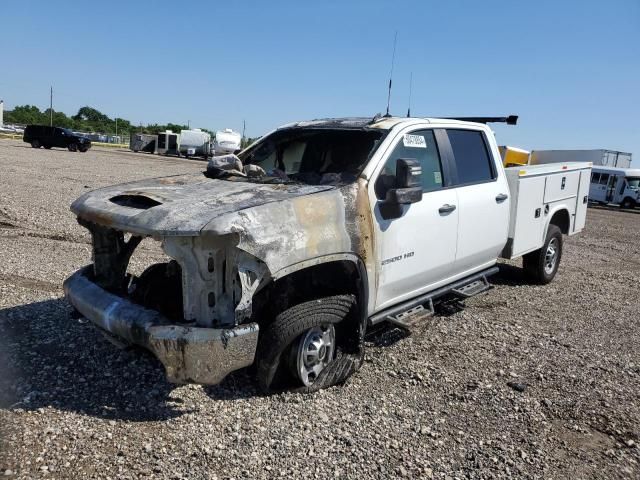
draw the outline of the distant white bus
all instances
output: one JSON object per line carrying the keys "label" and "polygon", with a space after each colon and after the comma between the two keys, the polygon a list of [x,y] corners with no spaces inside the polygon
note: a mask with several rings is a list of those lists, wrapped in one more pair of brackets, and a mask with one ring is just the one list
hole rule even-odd
{"label": "distant white bus", "polygon": [[593,165],[592,170],[589,197],[590,201],[608,204],[610,203],[619,205],[623,208],[633,208],[640,205],[640,169],[634,169],[597,166]]}

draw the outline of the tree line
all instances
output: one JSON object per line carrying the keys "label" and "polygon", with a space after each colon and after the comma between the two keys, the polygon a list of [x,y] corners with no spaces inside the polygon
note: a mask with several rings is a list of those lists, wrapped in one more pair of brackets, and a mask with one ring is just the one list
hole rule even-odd
{"label": "tree line", "polygon": [[[79,109],[76,115],[70,116],[58,111],[53,110],[53,125],[77,131],[92,132],[103,134],[116,134],[116,118],[111,118],[94,108],[85,105]],[[31,105],[22,105],[4,113],[4,122],[8,124],[21,124],[26,125],[31,124],[50,125],[50,108],[41,111],[38,107]],[[152,134],[167,130],[177,132],[188,129],[187,125],[169,123],[164,125],[160,124],[151,124],[143,126],[132,125],[130,121],[117,117],[117,130],[118,134],[147,133]]]}

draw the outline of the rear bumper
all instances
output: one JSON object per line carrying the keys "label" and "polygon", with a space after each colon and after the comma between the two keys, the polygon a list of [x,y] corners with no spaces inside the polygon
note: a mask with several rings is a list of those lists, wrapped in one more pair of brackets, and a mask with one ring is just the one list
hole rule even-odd
{"label": "rear bumper", "polygon": [[91,281],[87,274],[91,272],[92,267],[88,266],[76,272],[64,282],[64,291],[69,302],[84,316],[101,329],[107,332],[126,344],[134,344],[150,350],[165,367],[168,380],[174,383],[189,383],[216,384],[221,382],[230,372],[251,365],[254,360],[258,337],[258,325],[254,323],[226,329],[204,328],[173,324],[158,312],[133,303],[126,299],[110,293]]}

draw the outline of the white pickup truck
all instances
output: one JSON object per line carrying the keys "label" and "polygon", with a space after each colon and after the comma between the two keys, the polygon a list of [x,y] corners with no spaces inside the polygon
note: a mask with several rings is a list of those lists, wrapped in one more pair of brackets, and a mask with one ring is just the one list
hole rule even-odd
{"label": "white pickup truck", "polygon": [[[364,356],[364,337],[367,327],[387,320],[407,327],[445,300],[466,298],[489,288],[488,277],[498,271],[497,259],[524,256],[524,270],[534,282],[547,283],[555,277],[562,254],[563,235],[574,235],[584,228],[591,164],[574,163],[503,168],[494,136],[487,124],[449,119],[377,117],[318,120],[287,125],[271,132],[233,158],[234,169],[213,167],[202,173],[139,181],[88,192],[73,203],[72,210],[93,236],[93,262],[67,279],[64,286],[68,301],[112,340],[149,349],[160,359],[171,382],[219,383],[229,372],[255,364],[259,384],[266,389],[298,388],[310,391],[343,382],[361,366]],[[129,259],[142,239],[147,237],[160,242],[168,258],[137,275],[128,272]]]}

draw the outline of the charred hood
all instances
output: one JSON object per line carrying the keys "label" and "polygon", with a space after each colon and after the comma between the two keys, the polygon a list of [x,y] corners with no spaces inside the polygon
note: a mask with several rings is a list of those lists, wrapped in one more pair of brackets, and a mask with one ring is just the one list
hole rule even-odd
{"label": "charred hood", "polygon": [[199,235],[201,231],[209,222],[223,215],[269,203],[285,201],[297,197],[334,189],[335,187],[326,185],[318,186],[283,184],[263,184],[244,181],[222,180],[208,178],[201,174],[190,174],[137,181],[91,191],[78,198],[71,206],[71,210],[80,218],[87,221],[141,235],[162,236],[190,236]]}

